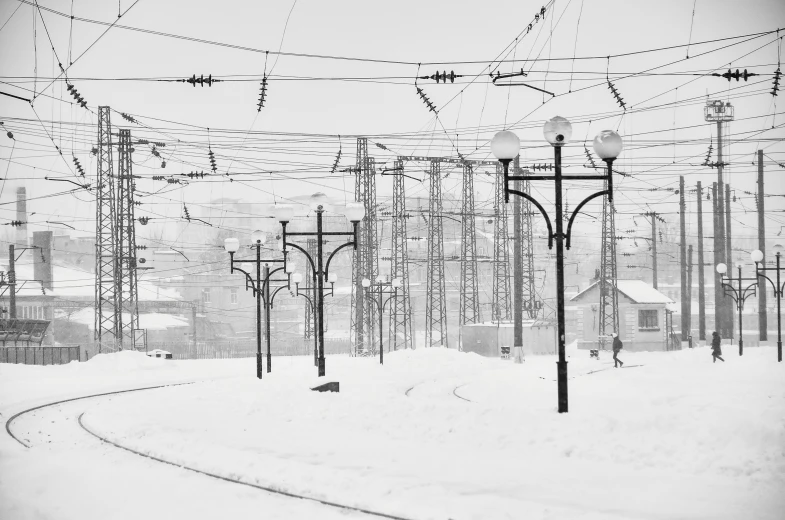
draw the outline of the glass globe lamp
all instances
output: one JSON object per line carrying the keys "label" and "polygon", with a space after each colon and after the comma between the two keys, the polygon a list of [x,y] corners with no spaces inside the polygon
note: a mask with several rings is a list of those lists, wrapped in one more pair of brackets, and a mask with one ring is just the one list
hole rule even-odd
{"label": "glass globe lamp", "polygon": [[361,283],[363,287],[367,288],[371,286],[371,282],[369,279],[365,278],[364,278]]}
{"label": "glass globe lamp", "polygon": [[347,218],[350,222],[359,222],[364,218],[365,214],[365,209],[363,204],[356,202],[351,202],[346,204],[345,210],[345,214]]}
{"label": "glass globe lamp", "polygon": [[520,141],[517,135],[511,131],[506,130],[496,133],[491,142],[491,151],[498,160],[503,162],[512,160],[518,155],[520,148]]}
{"label": "glass globe lamp", "polygon": [[251,245],[255,245],[257,244],[264,245],[266,242],[266,234],[259,230],[255,230],[251,235]]}
{"label": "glass globe lamp", "polygon": [[755,250],[751,252],[750,256],[753,262],[757,263],[762,262],[762,261],[764,257],[763,253],[759,250]]}
{"label": "glass globe lamp", "polygon": [[239,250],[239,239],[235,238],[227,238],[224,242],[224,247],[227,252],[233,253]]}
{"label": "glass globe lamp", "polygon": [[721,263],[716,266],[716,271],[720,274],[726,274],[727,272],[727,268],[726,264],[722,263]]}
{"label": "glass globe lamp", "polygon": [[285,204],[279,204],[275,206],[275,216],[279,222],[289,222],[292,218],[294,213],[294,209],[291,205]]}
{"label": "glass globe lamp", "polygon": [[593,147],[598,156],[605,161],[616,159],[620,153],[623,147],[623,143],[621,138],[618,133],[612,130],[603,130],[594,138]]}
{"label": "glass globe lamp", "polygon": [[557,146],[561,146],[569,142],[572,134],[572,127],[570,123],[566,118],[560,116],[556,116],[545,123],[543,130],[544,138],[552,145]]}

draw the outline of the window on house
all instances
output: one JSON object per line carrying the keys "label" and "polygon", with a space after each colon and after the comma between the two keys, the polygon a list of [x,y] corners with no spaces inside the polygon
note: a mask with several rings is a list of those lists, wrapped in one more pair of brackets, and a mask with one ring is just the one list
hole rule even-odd
{"label": "window on house", "polygon": [[238,302],[238,289],[236,288],[231,288],[230,291],[230,303],[233,304],[237,304]]}
{"label": "window on house", "polygon": [[202,301],[205,303],[211,303],[211,301],[210,288],[203,288],[202,291]]}
{"label": "window on house", "polygon": [[646,310],[639,310],[638,317],[639,315],[639,329],[644,330],[659,330],[658,311],[655,309],[648,309]]}

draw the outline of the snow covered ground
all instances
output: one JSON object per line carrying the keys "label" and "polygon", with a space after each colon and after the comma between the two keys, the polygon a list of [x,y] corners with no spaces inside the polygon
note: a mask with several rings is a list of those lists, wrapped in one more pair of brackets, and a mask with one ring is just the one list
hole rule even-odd
{"label": "snow covered ground", "polygon": [[[312,358],[275,358],[273,372],[260,381],[254,377],[254,359],[191,361],[154,360],[132,352],[98,356],[85,363],[46,367],[0,365],[0,417],[4,422],[19,411],[52,401],[114,390],[181,382],[195,383],[71,402],[23,415],[11,424],[12,432],[32,446],[25,449],[5,433],[0,442],[0,519],[39,519],[237,518],[255,514],[269,518],[362,518],[366,516],[218,480],[132,454],[97,440],[78,425],[78,416],[87,429],[118,444],[178,464],[249,483],[410,519],[457,519],[515,518],[546,519],[781,519],[785,513],[785,366],[777,361],[773,347],[747,348],[743,357],[726,348],[725,363],[712,363],[708,347],[670,353],[621,353],[626,367],[614,370],[609,354],[597,362],[582,351],[570,350],[569,414],[556,413],[556,357],[529,357],[523,365],[445,349],[422,349],[385,354],[385,366],[370,358],[327,357],[327,378],[316,378]],[[308,388],[327,381],[340,381],[340,393],[317,393]]]}

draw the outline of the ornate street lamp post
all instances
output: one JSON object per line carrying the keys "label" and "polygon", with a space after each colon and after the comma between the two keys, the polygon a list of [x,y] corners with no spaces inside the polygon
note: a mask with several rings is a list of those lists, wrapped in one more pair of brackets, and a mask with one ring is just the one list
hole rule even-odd
{"label": "ornate street lamp post", "polygon": [[[225,238],[224,248],[230,255],[230,273],[233,274],[235,270],[242,272],[246,277],[246,287],[251,286],[257,301],[257,313],[256,317],[257,331],[257,378],[262,379],[263,367],[261,341],[262,334],[261,329],[261,313],[263,301],[266,314],[267,369],[267,373],[271,372],[270,319],[269,313],[270,289],[269,284],[271,275],[284,268],[278,268],[270,272],[269,263],[284,263],[284,259],[261,259],[261,247],[266,243],[266,235],[262,232],[257,230],[252,233],[250,247],[256,249],[256,259],[235,260],[234,255],[239,249],[240,243],[238,238]],[[235,264],[251,263],[256,265],[256,275],[255,279],[246,271]],[[264,275],[261,269],[264,263]]]}
{"label": "ornate street lamp post", "polygon": [[[760,250],[756,250],[751,253],[751,257],[756,266],[756,276],[764,278],[770,282],[774,289],[774,294],[777,300],[777,321],[778,339],[777,344],[778,362],[782,362],[782,338],[781,315],[781,301],[785,287],[785,283],[781,283],[780,277],[780,273],[782,269],[780,261],[781,254],[780,249],[783,247],[778,245],[773,249],[777,250],[775,257],[776,259],[776,267],[761,267],[764,256]],[[764,273],[767,271],[772,271],[776,272],[776,283]]]}
{"label": "ornate street lamp post", "polygon": [[[302,281],[302,274],[298,273],[292,273],[290,280],[295,283],[295,293],[292,295],[296,297],[300,296],[304,297],[307,301],[313,315],[315,316],[317,312],[315,305],[315,301],[306,292],[300,293],[299,290],[299,285]],[[334,283],[337,282],[337,274],[333,272],[334,273],[329,273],[328,280],[327,280],[331,285],[329,292],[324,294],[324,296],[334,296]],[[318,366],[318,335],[314,333],[314,366]]]}
{"label": "ornate street lamp post", "polygon": [[[747,298],[756,294],[757,280],[757,276],[754,278],[742,278],[742,270],[743,264],[739,261],[736,265],[738,272],[738,278],[737,276],[738,287],[734,288],[732,284],[734,280],[731,276],[725,276],[728,271],[727,266],[723,263],[718,264],[716,267],[717,272],[721,275],[721,281],[724,292],[724,296],[728,296],[735,302],[738,312],[739,327],[738,328],[739,340],[738,338],[739,356],[743,355],[742,313],[745,302]],[[753,281],[746,288],[742,288],[742,281]]]}
{"label": "ornate street lamp post", "polygon": [[[494,155],[504,165],[504,178],[505,202],[509,202],[509,195],[514,194],[530,201],[544,217],[548,230],[548,247],[552,248],[554,239],[556,244],[558,344],[557,378],[558,392],[558,413],[568,413],[567,364],[565,353],[566,333],[564,307],[564,245],[569,250],[571,229],[575,218],[586,203],[595,198],[606,194],[611,202],[613,197],[612,165],[622,148],[622,141],[620,136],[612,130],[601,131],[594,139],[594,149],[597,154],[607,165],[607,171],[602,175],[562,175],[561,158],[561,149],[569,141],[572,131],[571,124],[565,118],[557,116],[545,123],[543,130],[545,139],[554,147],[555,161],[555,176],[539,175],[509,176],[509,163],[517,156],[520,149],[520,141],[513,132],[505,130],[496,134],[491,143],[491,148]],[[607,182],[607,189],[595,193],[585,198],[573,211],[569,219],[566,234],[563,228],[562,180],[602,180]],[[509,181],[555,181],[555,233],[550,219],[540,203],[527,193],[510,188]],[[515,338],[516,345],[521,343],[522,338]]]}
{"label": "ornate street lamp post", "polygon": [[[377,299],[373,300],[378,307],[380,340],[379,350],[380,352],[380,364],[383,364],[383,311],[385,306],[389,301],[397,296],[397,290],[401,285],[401,280],[395,277],[390,281],[386,281],[381,277],[373,284],[370,279],[364,278],[361,283],[368,292],[377,294]],[[384,294],[391,294],[386,300],[382,300]]]}
{"label": "ornate street lamp post", "polygon": [[[318,368],[318,377],[325,376],[324,338],[323,317],[324,295],[324,282],[328,276],[330,263],[335,254],[345,247],[352,246],[356,249],[358,241],[358,224],[364,218],[365,210],[363,205],[355,202],[346,204],[345,216],[353,225],[353,232],[325,232],[322,228],[323,214],[327,207],[326,196],[320,192],[311,197],[310,207],[316,212],[317,228],[316,232],[295,232],[287,233],[287,225],[293,216],[294,211],[291,206],[282,204],[276,207],[276,217],[282,225],[282,238],[285,260],[286,258],[286,248],[291,247],[301,252],[309,261],[315,276],[316,286],[315,295],[317,315],[317,334],[319,347]],[[323,262],[323,240],[324,236],[337,236],[352,237],[352,239],[336,248],[329,256],[326,263]],[[287,240],[291,236],[307,236],[316,237],[317,247],[316,262],[304,248]]]}

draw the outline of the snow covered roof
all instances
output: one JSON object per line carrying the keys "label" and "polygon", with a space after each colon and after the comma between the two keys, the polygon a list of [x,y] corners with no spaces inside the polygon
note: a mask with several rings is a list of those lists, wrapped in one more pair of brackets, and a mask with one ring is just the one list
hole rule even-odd
{"label": "snow covered roof", "polygon": [[[637,304],[668,304],[675,302],[649,284],[640,280],[620,280],[617,280],[617,290],[622,294]],[[572,301],[579,301],[600,282],[596,282],[569,300]]]}
{"label": "snow covered roof", "polygon": [[[188,319],[180,316],[162,313],[139,313],[139,328],[150,330],[165,330],[170,328],[185,327],[190,327]],[[94,329],[95,316],[93,307],[87,307],[71,314],[70,321],[88,326],[90,330]],[[128,314],[124,312],[123,317],[124,322],[131,318]]]}

